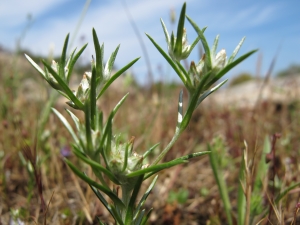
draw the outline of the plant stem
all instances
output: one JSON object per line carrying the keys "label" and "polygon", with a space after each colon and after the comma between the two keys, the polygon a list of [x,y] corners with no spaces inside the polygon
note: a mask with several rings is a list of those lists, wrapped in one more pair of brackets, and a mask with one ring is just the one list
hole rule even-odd
{"label": "plant stem", "polygon": [[175,133],[172,139],[166,147],[155,160],[151,165],[155,165],[158,164],[158,163],[167,153],[175,143],[178,139],[183,130],[184,129],[178,128],[176,128]]}

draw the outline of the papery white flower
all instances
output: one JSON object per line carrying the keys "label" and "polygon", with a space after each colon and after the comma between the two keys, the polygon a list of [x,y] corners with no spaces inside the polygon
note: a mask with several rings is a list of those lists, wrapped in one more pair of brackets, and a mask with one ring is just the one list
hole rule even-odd
{"label": "papery white flower", "polygon": [[51,67],[57,74],[59,70],[59,66],[57,62],[53,60],[52,59]]}
{"label": "papery white flower", "polygon": [[227,58],[225,49],[222,49],[222,50],[218,52],[214,59],[212,60],[212,64],[213,68],[217,68],[220,69],[224,68],[224,67],[226,63]]}
{"label": "papery white flower", "polygon": [[86,75],[84,73],[83,78],[84,79],[82,79],[80,84],[82,87],[83,92],[85,93],[87,89],[88,89],[90,85]]}

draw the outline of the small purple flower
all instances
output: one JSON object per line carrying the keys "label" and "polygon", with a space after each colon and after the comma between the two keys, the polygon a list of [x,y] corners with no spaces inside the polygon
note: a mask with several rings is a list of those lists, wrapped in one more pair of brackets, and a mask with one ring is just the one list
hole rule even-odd
{"label": "small purple flower", "polygon": [[65,146],[61,148],[60,152],[62,156],[68,158],[70,155],[71,157],[71,150],[69,146]]}

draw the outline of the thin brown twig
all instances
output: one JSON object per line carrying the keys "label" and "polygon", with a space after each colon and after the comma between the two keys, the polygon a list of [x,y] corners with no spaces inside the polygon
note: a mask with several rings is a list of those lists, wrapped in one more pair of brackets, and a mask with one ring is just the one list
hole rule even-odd
{"label": "thin brown twig", "polygon": [[46,225],[46,216],[50,205],[50,201],[51,202],[54,195],[54,191],[53,191],[50,199],[46,208],[44,216],[44,223],[42,224]]}

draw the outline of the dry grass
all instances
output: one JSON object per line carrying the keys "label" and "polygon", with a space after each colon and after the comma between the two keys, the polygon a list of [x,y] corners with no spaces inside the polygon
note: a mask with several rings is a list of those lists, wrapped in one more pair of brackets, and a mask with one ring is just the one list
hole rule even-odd
{"label": "dry grass", "polygon": [[[10,63],[1,59],[0,64],[0,94],[1,98],[0,155],[0,224],[8,224],[12,216],[11,210],[22,210],[20,218],[28,224],[97,224],[96,216],[112,224],[111,218],[86,184],[74,175],[63,162],[61,150],[70,148],[69,142],[70,136],[59,120],[51,113],[44,131],[49,131],[51,135],[36,146],[38,161],[36,168],[40,173],[43,197],[48,208],[44,208],[33,173],[22,161],[20,156],[25,142],[29,144],[25,149],[33,151],[35,144],[34,138],[37,131],[37,123],[45,103],[44,99],[29,100],[19,93],[24,78],[33,77],[39,86],[38,90],[28,90],[45,93],[44,84],[32,70],[22,70],[24,62],[19,58],[9,58]],[[224,172],[229,189],[232,205],[236,206],[239,167],[244,147],[244,139],[248,144],[249,158],[253,157],[255,151],[261,153],[265,136],[281,132],[281,137],[276,144],[276,154],[271,167],[283,185],[287,186],[293,182],[299,182],[300,111],[298,102],[289,102],[279,105],[268,101],[260,102],[256,108],[239,108],[233,105],[221,106],[213,104],[208,98],[202,106],[197,109],[189,126],[175,146],[166,157],[166,161],[184,154],[196,151],[206,150],[206,145],[219,135],[225,143],[224,159],[228,160]],[[226,219],[219,193],[210,167],[208,156],[160,173],[158,182],[145,206],[155,208],[151,218],[151,224],[226,224]],[[131,136],[135,136],[135,151],[142,152],[151,145],[161,142],[161,150],[171,138],[176,124],[177,96],[181,87],[168,88],[165,84],[145,90],[135,87],[129,87],[130,94],[115,120],[115,129],[123,133],[124,140],[128,140]],[[289,193],[279,205],[273,205],[273,214],[270,218],[273,224],[291,224],[297,213],[296,205],[299,201],[299,187]],[[111,89],[99,104],[106,115],[125,93]],[[168,201],[171,190],[175,191],[188,190],[188,199],[182,203]],[[266,199],[264,207],[269,208],[268,197],[272,198],[271,187],[266,187],[267,192],[262,191],[262,195]],[[76,160],[71,154],[69,158],[92,176],[90,169]],[[68,106],[57,103],[55,107],[61,111]],[[11,63],[15,59],[19,65],[13,68]],[[232,213],[236,217],[237,210],[234,206]],[[261,224],[269,223],[265,218]]]}

